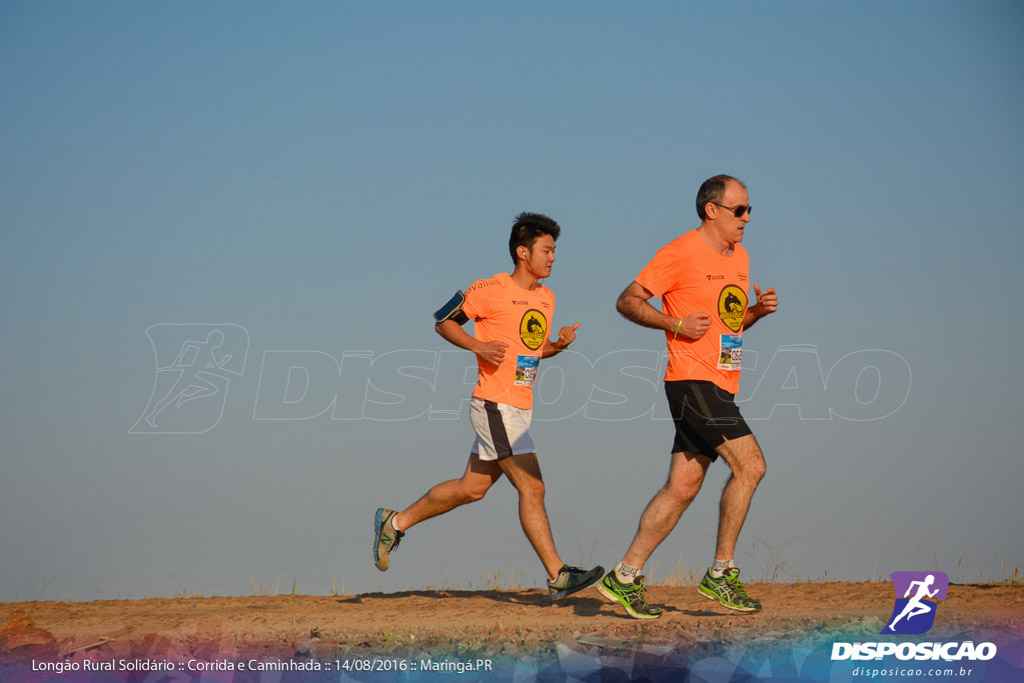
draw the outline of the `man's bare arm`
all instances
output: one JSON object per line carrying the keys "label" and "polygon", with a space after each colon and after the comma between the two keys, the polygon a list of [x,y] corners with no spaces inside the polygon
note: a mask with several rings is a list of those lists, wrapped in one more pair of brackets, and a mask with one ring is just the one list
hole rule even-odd
{"label": "man's bare arm", "polygon": [[649,299],[653,297],[652,293],[634,280],[619,296],[616,305],[617,310],[622,316],[639,325],[653,329],[674,330],[679,320],[670,317],[657,310],[649,303]]}
{"label": "man's bare arm", "polygon": [[769,288],[762,293],[758,283],[754,283],[755,296],[757,301],[754,306],[748,307],[743,319],[743,328],[748,329],[761,318],[773,313],[777,311],[778,305],[778,301],[776,292],[774,288]]}
{"label": "man's bare arm", "polygon": [[675,318],[664,314],[653,307],[648,301],[654,294],[634,280],[619,296],[616,307],[620,314],[635,323],[649,328],[666,330],[686,339],[693,341],[701,338],[711,326],[711,315],[705,312],[695,313],[684,318]]}
{"label": "man's bare arm", "polygon": [[559,332],[558,338],[553,342],[547,339],[541,349],[541,358],[549,358],[569,348],[569,345],[574,342],[576,338],[575,331],[581,326],[578,322],[571,326],[562,327]]}
{"label": "man's bare arm", "polygon": [[500,341],[481,342],[467,332],[457,323],[453,320],[446,320],[435,325],[435,330],[448,342],[460,348],[471,351],[493,365],[500,365],[504,357],[507,344]]}

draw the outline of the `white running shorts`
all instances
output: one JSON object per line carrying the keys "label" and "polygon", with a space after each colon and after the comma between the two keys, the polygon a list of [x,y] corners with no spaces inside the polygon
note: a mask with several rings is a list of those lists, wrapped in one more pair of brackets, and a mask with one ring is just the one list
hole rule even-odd
{"label": "white running shorts", "polygon": [[481,460],[491,461],[510,456],[536,452],[535,446],[528,432],[532,419],[532,410],[521,409],[510,405],[497,403],[472,397],[470,405],[470,417],[476,436],[470,453],[477,454]]}

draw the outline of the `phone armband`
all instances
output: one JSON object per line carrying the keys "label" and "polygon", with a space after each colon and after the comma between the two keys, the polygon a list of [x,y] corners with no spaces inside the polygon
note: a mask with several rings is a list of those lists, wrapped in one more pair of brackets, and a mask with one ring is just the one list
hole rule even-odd
{"label": "phone armband", "polygon": [[461,325],[465,324],[469,319],[462,309],[466,297],[460,289],[452,298],[433,314],[437,325],[447,320],[452,320]]}

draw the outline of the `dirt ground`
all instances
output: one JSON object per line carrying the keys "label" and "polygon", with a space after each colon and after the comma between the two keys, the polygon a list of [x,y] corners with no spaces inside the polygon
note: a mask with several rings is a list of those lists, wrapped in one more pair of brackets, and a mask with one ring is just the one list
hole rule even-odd
{"label": "dirt ground", "polygon": [[[330,678],[370,680],[351,665],[381,659],[384,667],[418,665],[426,658],[474,661],[481,658],[521,667],[524,660],[541,673],[554,661],[563,673],[577,656],[604,663],[603,657],[644,656],[665,661],[728,654],[736,660],[736,648],[777,647],[789,643],[855,638],[876,640],[894,605],[892,583],[748,584],[748,591],[763,602],[765,609],[753,615],[733,613],[700,596],[693,587],[649,587],[648,601],[665,609],[661,619],[636,621],[591,588],[553,604],[541,590],[450,591],[413,591],[342,596],[273,596],[126,600],[86,602],[29,602],[0,604],[0,680],[46,680],[60,670],[42,670],[42,662],[62,662],[66,670],[82,672],[86,662],[121,662],[119,680],[144,680],[147,666],[131,662],[194,662],[220,672],[218,680],[264,680],[250,672],[241,676],[223,672],[243,661],[323,662],[334,669]],[[1024,585],[951,585],[928,637],[996,637],[1024,643]],[[201,678],[192,664],[185,668],[185,680]]]}

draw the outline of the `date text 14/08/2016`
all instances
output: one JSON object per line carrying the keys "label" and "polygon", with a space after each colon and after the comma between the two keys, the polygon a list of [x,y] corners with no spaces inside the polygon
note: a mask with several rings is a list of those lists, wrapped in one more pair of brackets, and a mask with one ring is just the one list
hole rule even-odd
{"label": "date text 14/08/2016", "polygon": [[336,668],[340,671],[415,671],[448,672],[459,674],[474,672],[493,671],[492,659],[479,659],[464,661],[446,659],[442,660],[424,659],[414,660],[395,658],[358,658],[349,660],[335,660]]}

